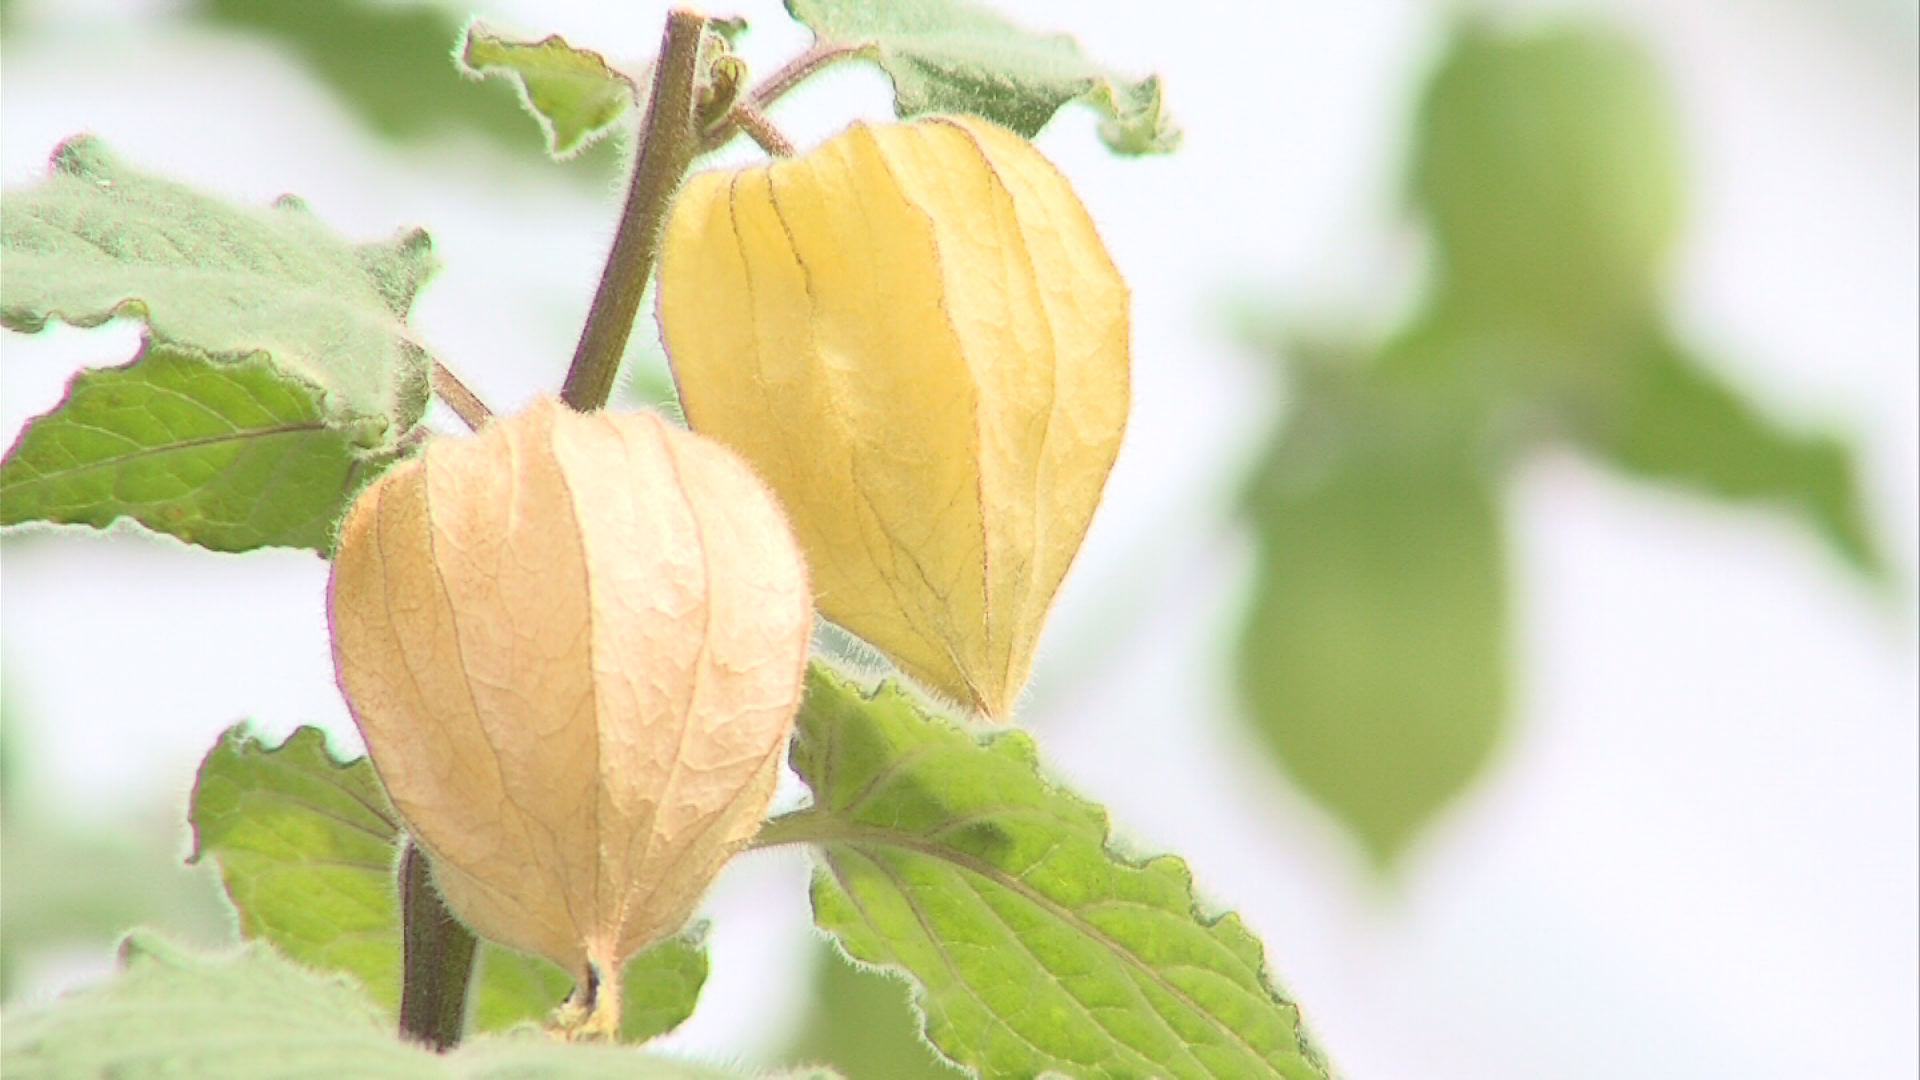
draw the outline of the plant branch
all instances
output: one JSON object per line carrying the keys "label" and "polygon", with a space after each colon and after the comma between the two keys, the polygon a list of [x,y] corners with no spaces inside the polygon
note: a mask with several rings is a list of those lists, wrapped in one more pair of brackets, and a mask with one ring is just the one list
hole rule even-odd
{"label": "plant branch", "polygon": [[493,413],[464,382],[437,359],[432,361],[431,380],[433,391],[454,411],[470,430],[477,431],[493,418]]}
{"label": "plant branch", "polygon": [[401,1035],[425,1043],[437,1051],[445,1051],[458,1043],[464,1030],[466,997],[473,970],[477,943],[474,935],[452,915],[431,881],[427,859],[417,846],[408,840],[400,864],[400,899],[403,923],[403,981],[400,1020]]}
{"label": "plant branch", "polygon": [[692,10],[676,9],[670,12],[624,209],[607,263],[560,395],[574,410],[589,411],[602,407],[610,395],[658,249],[666,209],[701,145],[694,123],[698,66],[705,18]]}
{"label": "plant branch", "polygon": [[740,123],[739,104],[761,114],[770,105],[819,70],[839,61],[859,55],[869,47],[864,43],[817,44],[770,75],[752,90],[736,107],[725,122],[708,132],[700,148],[702,153],[713,151],[725,145],[738,131],[751,129]]}
{"label": "plant branch", "polygon": [[743,100],[735,103],[728,118],[740,129],[746,133],[768,154],[777,157],[791,157],[795,152],[795,147],[776,127],[765,113],[749,101]]}

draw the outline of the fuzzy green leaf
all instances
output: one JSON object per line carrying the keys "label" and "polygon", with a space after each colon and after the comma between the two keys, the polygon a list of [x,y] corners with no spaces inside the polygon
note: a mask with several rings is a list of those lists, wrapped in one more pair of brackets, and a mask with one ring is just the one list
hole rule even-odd
{"label": "fuzzy green leaf", "polygon": [[1124,154],[1165,153],[1177,148],[1180,133],[1163,111],[1158,76],[1126,80],[1088,59],[1069,35],[1034,33],[969,0],[908,0],[880,5],[863,0],[785,0],[790,14],[813,31],[818,45],[856,48],[884,68],[894,86],[896,111],[902,118],[941,111],[982,116],[1031,138],[1068,102],[1083,101],[1102,113],[1101,136],[1110,148]]}
{"label": "fuzzy green leaf", "polygon": [[569,159],[611,131],[635,103],[636,89],[632,80],[609,65],[599,53],[573,47],[557,34],[532,43],[508,40],[476,24],[465,30],[457,53],[462,72],[477,79],[498,73],[517,86],[523,106],[539,122],[550,155],[558,160]]}
{"label": "fuzzy green leaf", "polygon": [[986,1077],[1027,1077],[1053,1072],[1079,1077],[1325,1077],[1325,1067],[1305,1041],[1296,1007],[1276,994],[1268,980],[1260,945],[1235,916],[1202,917],[1185,863],[1169,856],[1133,861],[1110,849],[1105,811],[1049,784],[1040,774],[1033,742],[1022,732],[981,738],[924,712],[897,686],[885,685],[869,697],[817,666],[811,673],[792,752],[793,766],[814,791],[814,807],[772,822],[763,843],[811,842],[821,856],[812,891],[816,922],[858,961],[901,968],[918,982],[928,1038],[944,1055]]}
{"label": "fuzzy green leaf", "polygon": [[304,547],[330,552],[334,525],[360,487],[385,461],[360,454],[346,433],[327,424],[317,392],[302,382],[285,377],[261,357],[220,364],[150,342],[138,358],[125,366],[81,371],[70,383],[66,397],[52,410],[28,423],[0,465],[0,526],[37,521],[105,527],[124,515],[154,530],[218,551],[242,551],[268,546]]}
{"label": "fuzzy green leaf", "polygon": [[390,1018],[349,981],[300,967],[259,943],[225,954],[197,954],[149,934],[135,934],[121,947],[125,970],[110,982],[72,994],[50,1007],[9,1016],[0,1072],[21,1080],[86,1076],[195,1076],[420,1078],[450,1080],[495,1080],[539,1075],[564,1080],[627,1077],[643,1080],[714,1080],[735,1075],[616,1047],[565,1043],[525,1034],[479,1038],[441,1056],[397,1038]]}
{"label": "fuzzy green leaf", "polygon": [[418,230],[386,243],[352,246],[336,237],[290,196],[268,209],[240,207],[127,167],[90,135],[70,139],[54,154],[51,176],[31,188],[8,192],[0,212],[0,324],[32,332],[53,318],[88,327],[125,314],[146,320],[154,344],[219,362],[237,362],[263,355],[283,376],[311,387],[326,422],[364,450],[388,452],[418,421],[428,397],[428,361],[404,323],[414,295],[433,268],[429,239]]}
{"label": "fuzzy green leaf", "polygon": [[[401,932],[395,875],[402,829],[367,758],[341,763],[331,758],[319,729],[301,727],[278,747],[266,747],[238,727],[229,730],[204,760],[193,793],[190,816],[196,839],[194,858],[214,857],[246,938],[267,940],[296,961],[353,976],[390,1018],[397,1016],[400,996]],[[708,970],[700,928],[650,947],[630,961],[624,977],[621,1039],[638,1043],[670,1030],[690,1015]],[[570,977],[547,961],[482,942],[470,1001],[470,1026],[477,1031],[497,1031],[546,1016],[571,990]]]}

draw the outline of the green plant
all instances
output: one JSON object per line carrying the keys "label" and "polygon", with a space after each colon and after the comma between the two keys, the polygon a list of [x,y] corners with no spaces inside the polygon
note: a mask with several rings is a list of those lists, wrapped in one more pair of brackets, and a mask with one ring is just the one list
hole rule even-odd
{"label": "green plant", "polygon": [[[647,86],[555,38],[521,43],[470,26],[457,54],[468,73],[513,79],[559,157],[638,117],[634,168],[608,265],[558,398],[583,414],[604,408],[654,267],[677,372],[693,403],[691,434],[638,418],[589,423],[549,403],[499,421],[406,323],[434,261],[424,232],[357,247],[334,236],[291,196],[266,211],[240,207],[141,172],[84,136],[60,147],[47,181],[9,196],[0,215],[0,319],[16,330],[138,317],[147,336],[131,363],[76,375],[65,399],[25,428],[0,465],[0,524],[139,525],[219,553],[294,546],[334,559],[334,653],[372,757],[336,762],[311,728],[274,747],[234,729],[208,753],[193,790],[194,857],[215,862],[249,947],[213,958],[135,934],[120,979],[10,1022],[4,1068],[28,1076],[152,1070],[447,1075],[710,1075],[709,1071],[599,1042],[641,1043],[689,1015],[707,971],[699,927],[680,927],[712,868],[741,849],[803,844],[814,851],[813,916],[848,956],[909,980],[926,1040],[946,1060],[983,1076],[1326,1076],[1326,1066],[1272,982],[1259,944],[1234,916],[1203,913],[1183,862],[1116,853],[1103,810],[1047,780],[1028,735],[974,730],[971,712],[1009,712],[1051,598],[1092,512],[1126,414],[1126,291],[1069,188],[1025,142],[1064,104],[1083,100],[1103,113],[1102,138],[1121,154],[1173,149],[1156,82],[1115,79],[1061,37],[1030,35],[961,0],[892,5],[789,0],[816,45],[756,85],[728,46],[741,25],[673,12]],[[702,200],[674,200],[695,160],[743,131],[775,157],[795,155],[764,108],[826,64],[876,61],[894,82],[897,113],[975,116],[888,126],[859,160],[837,140],[774,167],[699,181]],[[822,660],[788,664],[801,614],[760,623],[770,596],[802,596],[793,539],[834,593],[820,605],[965,709],[949,710],[899,679],[863,687]],[[889,208],[933,254],[918,263],[885,227],[852,252],[799,235]],[[713,198],[717,184],[764,184],[758,233],[732,217],[733,253],[689,215],[745,205]],[[758,823],[781,750],[813,796],[805,808]],[[753,465],[794,522],[742,510]],[[430,433],[421,418],[436,393],[478,434]],[[716,287],[705,256],[745,264],[744,297]],[[744,410],[771,399],[784,443],[765,444]],[[957,399],[976,411],[973,431],[926,426]],[[756,274],[803,281],[783,301]],[[901,354],[924,325],[951,336]],[[897,191],[833,179],[839,165]],[[972,174],[941,154],[978,147]],[[673,873],[673,903],[652,894]]]}
{"label": "green plant", "polygon": [[1542,447],[1571,445],[1620,472],[1697,496],[1771,509],[1798,520],[1865,582],[1885,588],[1892,571],[1867,509],[1853,449],[1835,434],[1797,430],[1751,402],[1674,330],[1662,290],[1685,199],[1677,125],[1655,64],[1631,38],[1580,22],[1516,31],[1497,20],[1461,19],[1415,107],[1408,193],[1435,255],[1420,306],[1381,342],[1273,341],[1288,363],[1288,417],[1269,437],[1237,510],[1257,543],[1260,562],[1236,658],[1246,721],[1300,789],[1328,810],[1379,869],[1391,871],[1428,825],[1488,766],[1510,720],[1506,478]]}

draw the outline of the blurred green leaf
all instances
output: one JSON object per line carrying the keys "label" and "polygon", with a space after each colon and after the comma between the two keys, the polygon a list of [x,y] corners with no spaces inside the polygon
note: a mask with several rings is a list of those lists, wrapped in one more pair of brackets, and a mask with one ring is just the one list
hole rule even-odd
{"label": "blurred green leaf", "polygon": [[[319,729],[300,727],[280,747],[266,747],[239,727],[229,730],[204,760],[194,790],[190,816],[196,840],[194,859],[213,856],[247,938],[269,941],[294,960],[352,976],[390,1017],[397,1016],[400,996],[401,932],[395,875],[402,829],[367,758],[341,763],[331,758]],[[637,1044],[672,1029],[690,1015],[708,970],[700,928],[650,947],[631,960],[624,975],[621,1039]],[[545,1017],[571,990],[570,977],[547,961],[482,942],[471,995],[470,1027],[493,1032]]]}
{"label": "blurred green leaf", "polygon": [[[504,84],[476,84],[461,75],[453,58],[467,12],[420,0],[195,0],[192,12],[205,22],[269,40],[301,63],[373,132],[392,140],[410,141],[462,133],[478,134],[503,151],[530,156],[541,151],[530,134],[515,92]],[[600,184],[621,166],[609,140],[589,147],[576,160],[589,164],[567,172]]]}
{"label": "blurred green leaf", "polygon": [[1101,112],[1101,137],[1111,149],[1124,154],[1169,153],[1178,146],[1180,133],[1163,110],[1159,79],[1125,80],[1087,58],[1069,35],[1030,32],[986,7],[964,0],[895,0],[882,4],[861,0],[785,0],[790,14],[813,31],[818,45],[856,48],[882,66],[894,85],[897,114],[903,118],[939,111],[984,116],[1031,139],[1065,103],[1081,101]]}
{"label": "blurred green leaf", "polygon": [[922,1021],[912,1004],[910,984],[893,974],[857,967],[832,946],[822,942],[816,950],[812,994],[799,1027],[800,1036],[784,1056],[795,1062],[817,1062],[834,1067],[851,1080],[951,1080],[965,1074],[946,1061],[920,1036]]}
{"label": "blurred green leaf", "polygon": [[122,947],[126,970],[113,981],[67,996],[51,1008],[10,1015],[0,1065],[8,1077],[62,1077],[132,1075],[261,1075],[418,1076],[433,1067],[431,1054],[397,1040],[379,1011],[347,982],[310,973],[257,944],[238,954],[200,956],[152,935],[136,934]]}
{"label": "blurred green leaf", "polygon": [[217,551],[238,552],[269,546],[306,547],[324,554],[331,550],[334,525],[360,487],[383,462],[359,455],[347,434],[328,425],[317,391],[280,373],[261,355],[234,362],[214,362],[149,342],[135,361],[120,367],[82,371],[72,379],[66,397],[49,412],[30,421],[0,464],[0,526],[36,521],[105,527],[125,515],[150,528]]}
{"label": "blurred green leaf", "polygon": [[387,138],[416,138],[457,128],[483,132],[496,139],[526,145],[524,122],[510,92],[504,87],[476,88],[460,76],[451,58],[462,31],[463,18],[436,4],[366,0],[197,0],[193,9],[204,21],[271,40],[299,59],[371,128]]}
{"label": "blurred green leaf", "polygon": [[762,841],[815,844],[821,858],[812,889],[815,918],[856,960],[901,968],[917,980],[927,1036],[947,1057],[988,1077],[1017,1076],[1326,1077],[1325,1067],[1304,1040],[1297,1008],[1274,993],[1259,944],[1234,915],[1201,916],[1186,864],[1168,855],[1134,862],[1112,851],[1105,811],[1043,780],[1032,741],[1017,730],[982,739],[922,711],[896,684],[886,684],[869,696],[817,666],[812,669],[792,752],[792,765],[814,792],[814,806],[770,823]]}
{"label": "blurred green leaf", "polygon": [[430,240],[418,229],[384,243],[351,246],[316,221],[296,198],[284,197],[270,210],[239,206],[128,167],[91,136],[77,136],[54,153],[52,175],[31,188],[9,192],[0,211],[0,324],[33,333],[54,318],[89,328],[126,314],[145,320],[154,344],[226,364],[261,357],[285,378],[307,386],[328,425],[368,452],[389,452],[420,418],[428,397],[428,360],[405,321],[415,293],[434,268]]}
{"label": "blurred green leaf", "polygon": [[1389,863],[1414,839],[1419,828],[1475,778],[1499,740],[1506,705],[1505,570],[1494,479],[1466,436],[1407,416],[1408,404],[1383,404],[1360,382],[1352,398],[1305,394],[1297,407],[1305,414],[1266,463],[1246,504],[1260,565],[1237,657],[1238,676],[1251,723],[1300,787],[1334,815],[1381,865]]}
{"label": "blurred green leaf", "polygon": [[4,849],[5,873],[0,875],[0,1001],[10,997],[33,955],[43,950],[93,946],[105,950],[135,925],[153,925],[209,946],[229,940],[232,933],[213,874],[183,865],[177,857],[177,818],[170,814],[150,814],[138,821],[84,824],[50,818],[44,810],[9,808],[0,823],[0,848]]}
{"label": "blurred green leaf", "polygon": [[1653,63],[1635,43],[1598,29],[1576,26],[1524,35],[1471,24],[1454,40],[1427,87],[1416,121],[1413,173],[1414,195],[1430,226],[1438,255],[1438,288],[1448,299],[1487,318],[1579,334],[1622,316],[1634,318],[1653,301],[1665,258],[1678,234],[1682,204],[1680,154],[1669,103]]}
{"label": "blurred green leaf", "polygon": [[1856,571],[1877,578],[1889,570],[1866,519],[1855,456],[1838,438],[1800,434],[1781,427],[1663,335],[1621,357],[1616,396],[1592,403],[1574,434],[1596,453],[1628,472],[1722,499],[1777,507],[1798,516],[1821,535]]}
{"label": "blurred green leaf", "polygon": [[474,24],[465,31],[458,53],[462,70],[480,80],[497,73],[517,87],[523,107],[539,122],[550,156],[560,160],[569,159],[614,129],[635,103],[636,88],[630,78],[611,67],[599,53],[576,48],[555,34],[533,43],[509,40]]}
{"label": "blurred green leaf", "polygon": [[1473,21],[1460,27],[1421,97],[1413,148],[1413,191],[1437,251],[1429,294],[1415,318],[1376,349],[1290,348],[1291,412],[1260,469],[1247,508],[1260,562],[1236,663],[1247,718],[1300,788],[1330,811],[1383,866],[1405,850],[1425,824],[1477,775],[1498,744],[1508,700],[1500,488],[1521,453],[1547,442],[1577,441],[1623,469],[1725,499],[1776,505],[1800,515],[1861,572],[1884,575],[1886,565],[1866,524],[1853,458],[1838,440],[1801,436],[1773,423],[1668,339],[1658,289],[1681,223],[1682,173],[1674,121],[1654,64],[1632,41],[1579,23],[1521,34]]}
{"label": "blurred green leaf", "polygon": [[508,1080],[517,1077],[713,1080],[740,1075],[641,1054],[622,1047],[561,1042],[534,1033],[478,1038],[442,1055],[399,1039],[388,1016],[349,981],[301,968],[259,943],[226,954],[196,954],[150,934],[135,934],[121,947],[125,970],[113,981],[72,994],[52,1007],[10,1015],[0,1070],[15,1078],[102,1076],[323,1076]]}

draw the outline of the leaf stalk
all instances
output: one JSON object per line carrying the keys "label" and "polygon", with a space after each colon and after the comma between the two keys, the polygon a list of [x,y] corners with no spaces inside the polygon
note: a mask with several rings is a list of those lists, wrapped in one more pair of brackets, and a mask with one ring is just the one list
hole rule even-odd
{"label": "leaf stalk", "polygon": [[471,431],[477,431],[493,418],[493,412],[454,372],[438,360],[433,360],[431,376],[433,390],[456,414]]}
{"label": "leaf stalk", "polygon": [[729,119],[768,154],[777,157],[789,157],[794,155],[795,147],[773,123],[766,113],[746,99],[735,103],[730,112]]}
{"label": "leaf stalk", "polygon": [[[746,95],[729,114],[726,122],[708,132],[700,148],[702,154],[722,148],[738,131],[745,130],[752,136],[753,129],[742,122],[741,105],[752,113],[764,114],[766,108],[818,71],[834,63],[860,55],[870,47],[867,43],[818,43],[777,70]],[[770,154],[777,152],[761,143]]]}

